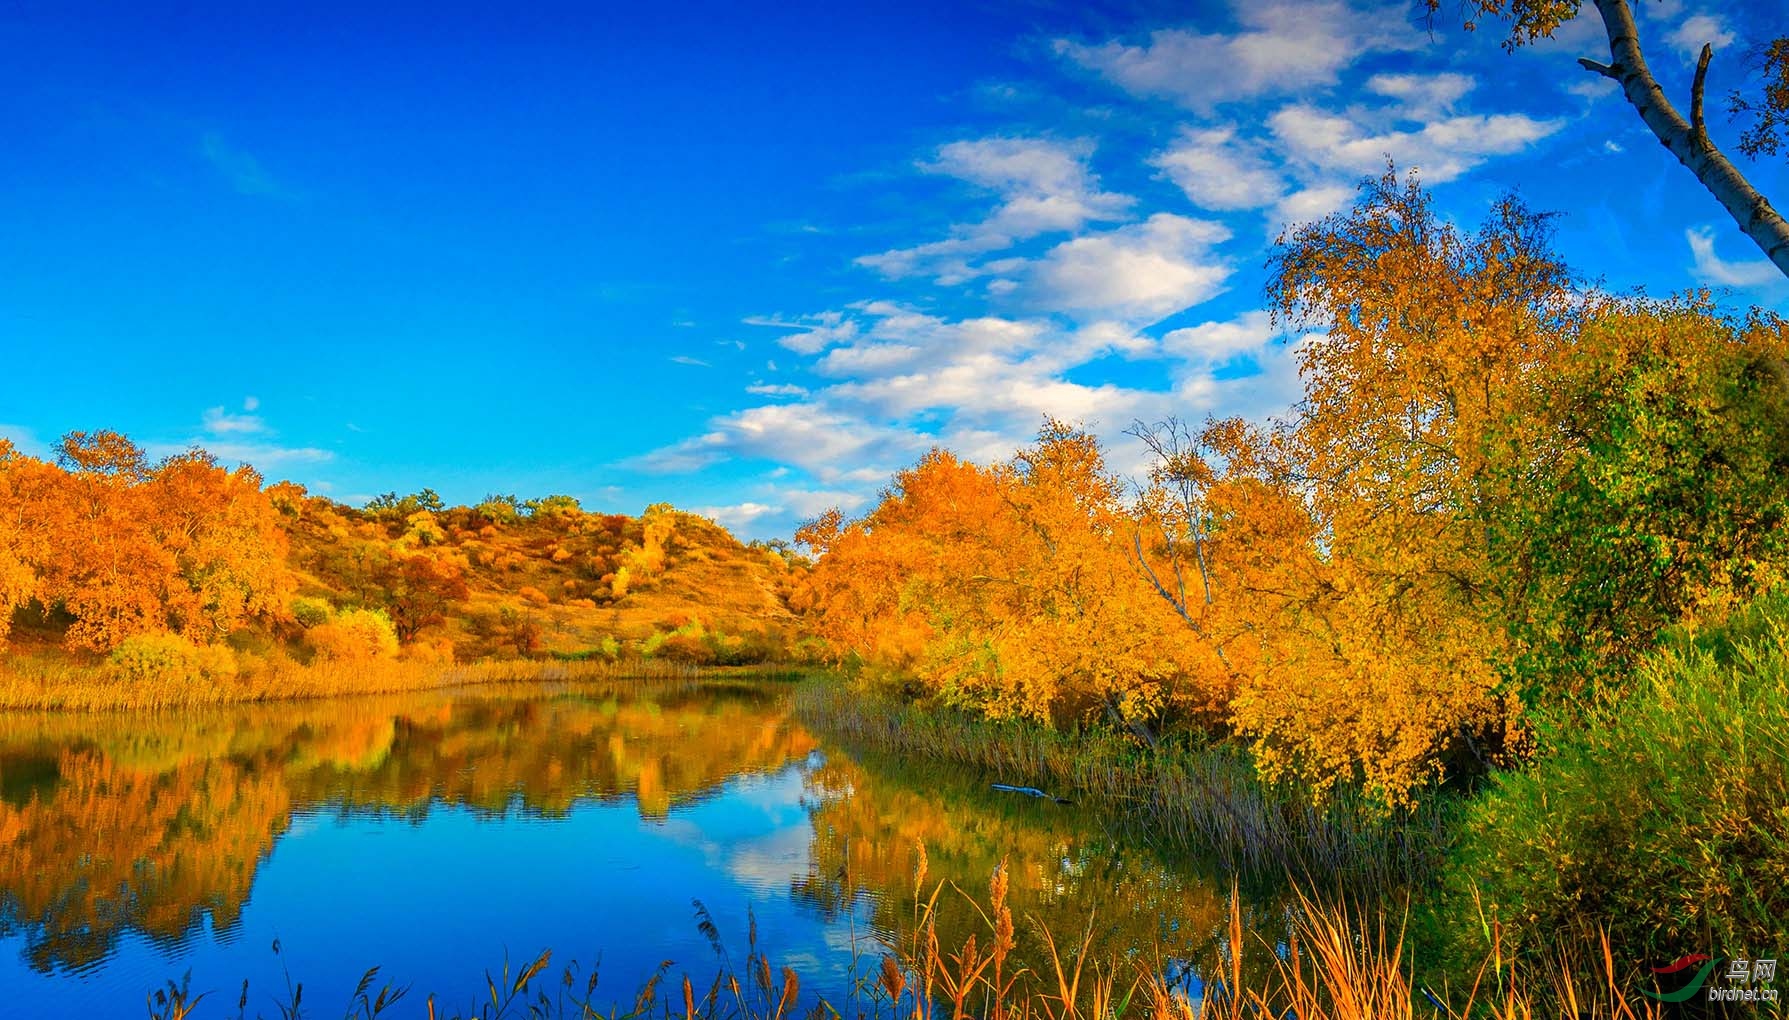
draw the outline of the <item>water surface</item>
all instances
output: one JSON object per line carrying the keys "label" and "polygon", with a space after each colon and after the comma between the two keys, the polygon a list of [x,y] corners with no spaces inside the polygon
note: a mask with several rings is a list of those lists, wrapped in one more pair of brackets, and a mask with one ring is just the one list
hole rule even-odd
{"label": "water surface", "polygon": [[[916,845],[927,847],[926,896],[942,881],[942,929],[963,935],[981,924],[963,891],[984,898],[992,869],[1006,861],[1015,915],[1078,934],[1092,917],[1099,946],[1191,961],[1208,958],[1227,921],[1225,889],[1128,841],[1095,812],[989,791],[986,776],[851,754],[809,732],[792,716],[787,685],[717,681],[497,688],[251,706],[178,714],[0,714],[0,986],[13,1016],[144,1016],[145,993],[190,970],[192,988],[213,993],[196,1016],[233,1016],[246,978],[249,1016],[270,1015],[301,981],[308,1016],[338,1017],[367,967],[414,989],[401,1014],[421,1016],[424,993],[464,1008],[485,985],[484,973],[554,949],[554,972],[574,959],[614,999],[625,1000],[666,961],[704,987],[718,967],[716,948],[698,926],[695,903],[711,915],[728,958],[744,961],[752,928],[774,962],[799,972],[805,996],[842,997],[854,973],[912,927]],[[1036,962],[1037,938],[1022,920],[1021,952]]]}

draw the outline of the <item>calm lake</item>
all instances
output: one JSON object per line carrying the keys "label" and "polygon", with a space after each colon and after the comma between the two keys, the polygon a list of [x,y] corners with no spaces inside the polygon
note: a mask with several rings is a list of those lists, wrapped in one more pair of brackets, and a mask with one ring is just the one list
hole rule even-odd
{"label": "calm lake", "polygon": [[[413,989],[396,1014],[422,1016],[427,992],[450,1008],[466,1008],[507,960],[518,969],[552,947],[551,987],[574,958],[585,975],[600,961],[600,997],[627,1002],[664,961],[705,989],[717,970],[717,951],[698,926],[697,901],[706,908],[732,961],[745,960],[751,923],[774,964],[798,971],[804,995],[841,999],[856,966],[873,974],[882,938],[897,937],[912,917],[915,845],[925,842],[931,885],[951,881],[984,902],[992,869],[1007,861],[1023,956],[1038,945],[1027,916],[1060,933],[1080,933],[1092,915],[1098,943],[1194,963],[1209,959],[1227,924],[1227,887],[1118,836],[1114,820],[1088,810],[989,791],[987,777],[854,755],[806,730],[791,714],[791,687],[772,681],[651,682],[590,686],[531,686],[248,706],[181,714],[0,714],[0,993],[9,1017],[145,1016],[145,994],[190,970],[192,990],[212,992],[195,1016],[233,1016],[246,978],[249,1015],[273,1015],[299,981],[307,1016],[340,1017],[366,968]],[[942,932],[964,935],[981,925],[973,907],[947,886],[941,900]]]}

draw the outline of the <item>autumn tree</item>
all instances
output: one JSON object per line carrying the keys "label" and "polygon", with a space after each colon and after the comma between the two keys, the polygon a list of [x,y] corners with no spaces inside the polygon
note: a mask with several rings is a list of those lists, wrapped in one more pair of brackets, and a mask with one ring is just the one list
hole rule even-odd
{"label": "autumn tree", "polygon": [[217,640],[253,618],[269,618],[283,611],[293,586],[286,564],[287,539],[280,515],[263,489],[260,475],[247,465],[226,470],[209,454],[196,449],[165,459],[147,478],[147,505],[159,543],[173,556],[176,569],[163,597],[171,627],[198,641]]}
{"label": "autumn tree", "polygon": [[74,618],[66,634],[69,645],[105,651],[130,635],[166,629],[165,597],[169,579],[178,573],[175,557],[154,534],[152,501],[143,483],[149,469],[144,451],[116,432],[70,432],[59,444],[58,463],[63,469],[40,493],[35,509],[51,538],[39,571],[38,598],[46,605],[61,608]]}
{"label": "autumn tree", "polygon": [[1133,540],[1133,560],[1155,594],[1220,653],[1234,686],[1229,718],[1254,744],[1258,763],[1268,776],[1295,778],[1319,790],[1350,776],[1393,804],[1455,760],[1488,762],[1498,751],[1507,706],[1499,692],[1500,588],[1487,563],[1488,514],[1517,482],[1497,467],[1530,457],[1549,432],[1533,415],[1551,355],[1584,307],[1565,268],[1548,250],[1547,220],[1506,199],[1475,234],[1442,223],[1421,187],[1390,172],[1365,184],[1356,208],[1304,227],[1279,242],[1269,294],[1281,325],[1309,332],[1298,349],[1304,396],[1288,418],[1264,430],[1239,421],[1214,421],[1196,432],[1176,424],[1138,429],[1158,457],[1139,515],[1152,525]]}
{"label": "autumn tree", "polygon": [[44,483],[48,468],[40,462],[21,454],[9,440],[0,437],[0,649],[4,649],[15,611],[36,597],[38,582],[38,565],[44,558],[47,539],[40,520],[33,511],[33,506],[41,506],[42,496],[35,493]]}
{"label": "autumn tree", "polygon": [[376,583],[383,593],[385,607],[399,639],[405,642],[413,640],[421,629],[443,622],[450,607],[468,597],[464,568],[446,557],[427,554],[399,556],[384,562],[375,570]]}
{"label": "autumn tree", "polygon": [[173,630],[201,643],[217,640],[250,620],[282,613],[292,585],[285,562],[286,540],[279,513],[251,468],[226,469],[202,451],[188,451],[151,465],[142,449],[117,432],[70,432],[59,444],[56,466],[21,455],[8,444],[0,450],[0,636],[18,607],[31,599],[70,618],[65,640],[71,646],[107,651],[131,636]]}
{"label": "autumn tree", "polygon": [[[1592,0],[1604,26],[1611,53],[1607,63],[1581,57],[1579,62],[1585,69],[1614,81],[1650,131],[1701,183],[1779,270],[1789,276],[1789,224],[1710,138],[1705,121],[1705,82],[1713,51],[1711,43],[1702,47],[1692,84],[1688,118],[1671,102],[1649,67],[1642,48],[1639,29],[1628,0]],[[1736,90],[1728,103],[1731,113],[1751,117],[1751,125],[1742,136],[1739,149],[1748,156],[1776,153],[1789,117],[1789,35],[1771,40],[1763,49],[1763,88],[1754,96]],[[1510,50],[1541,38],[1550,38],[1561,25],[1583,15],[1583,0],[1465,0],[1469,29],[1473,18],[1500,18],[1511,27],[1505,44]],[[1443,0],[1424,0],[1431,15],[1441,10]]]}
{"label": "autumn tree", "polygon": [[863,518],[847,523],[835,511],[803,527],[796,537],[821,555],[794,599],[837,653],[918,685],[912,693],[993,718],[1024,718],[1051,725],[1103,719],[1147,738],[1169,717],[1208,725],[1221,715],[1222,699],[1202,686],[1212,664],[1211,653],[1144,584],[1127,557],[1131,531],[1123,486],[1106,469],[1099,443],[1083,430],[1050,420],[1033,443],[1007,463],[982,467],[937,450],[898,475],[882,502]]}

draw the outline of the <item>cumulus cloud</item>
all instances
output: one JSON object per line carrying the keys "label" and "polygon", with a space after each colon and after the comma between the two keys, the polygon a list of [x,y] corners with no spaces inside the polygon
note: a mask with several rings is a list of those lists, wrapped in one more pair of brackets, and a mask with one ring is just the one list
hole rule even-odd
{"label": "cumulus cloud", "polygon": [[1097,179],[1086,166],[1094,146],[1088,141],[1061,142],[1031,138],[988,138],[954,142],[941,147],[935,160],[923,167],[929,171],[948,175],[989,188],[1001,196],[1001,204],[978,229],[1020,239],[1048,232],[1074,230],[1091,221],[1108,220],[1123,216],[1133,200],[1128,196],[1100,190]]}
{"label": "cumulus cloud", "polygon": [[1337,0],[1271,0],[1255,3],[1239,2],[1234,10],[1241,29],[1233,33],[1202,33],[1184,29],[1166,29],[1153,32],[1146,43],[1132,44],[1114,40],[1092,45],[1061,38],[1053,46],[1059,55],[1104,77],[1135,95],[1170,99],[1194,109],[1207,110],[1220,103],[1275,94],[1301,93],[1336,82],[1341,71],[1366,53],[1418,47],[1423,40],[1400,7],[1361,11]]}
{"label": "cumulus cloud", "polygon": [[1717,51],[1731,46],[1736,38],[1719,16],[1707,13],[1699,13],[1686,18],[1673,30],[1667,34],[1666,41],[1688,64],[1695,64],[1704,44],[1711,44]]}
{"label": "cumulus cloud", "polygon": [[657,473],[688,473],[734,458],[764,459],[796,466],[825,481],[835,481],[866,469],[884,477],[890,469],[922,453],[931,441],[905,428],[885,425],[812,401],[751,407],[711,419],[708,432],[639,457],[631,466]]}
{"label": "cumulus cloud", "polygon": [[1448,116],[1429,122],[1415,130],[1393,130],[1370,134],[1357,119],[1307,104],[1292,104],[1269,117],[1269,128],[1287,156],[1314,168],[1368,175],[1382,168],[1388,156],[1401,167],[1420,169],[1425,183],[1436,184],[1454,180],[1491,157],[1516,153],[1556,132],[1564,123],[1559,120],[1537,120],[1521,114],[1471,115]]}
{"label": "cumulus cloud", "polygon": [[1033,268],[1029,295],[1035,304],[1053,310],[1152,321],[1202,302],[1221,291],[1232,270],[1227,262],[1213,254],[1212,247],[1230,238],[1230,230],[1216,221],[1198,220],[1167,213],[1155,213],[1145,221],[1102,233],[1086,235],[1061,243],[1045,254]]}
{"label": "cumulus cloud", "polygon": [[1194,204],[1209,210],[1228,211],[1266,207],[1279,199],[1286,190],[1285,180],[1264,155],[1259,144],[1241,139],[1233,125],[1204,129],[1184,129],[1175,144],[1152,159],[1151,163],[1182,189]]}
{"label": "cumulus cloud", "polygon": [[1256,351],[1266,346],[1275,336],[1268,312],[1256,310],[1229,321],[1209,321],[1195,326],[1173,330],[1162,338],[1161,345],[1164,351],[1186,360],[1200,362],[1220,362],[1239,354]]}
{"label": "cumulus cloud", "polygon": [[[1102,318],[1077,327],[1045,318],[1021,319],[986,316],[953,319],[932,315],[896,302],[864,302],[839,315],[856,326],[852,339],[829,348],[808,367],[827,382],[790,403],[768,404],[713,418],[705,433],[642,456],[633,466],[666,473],[692,472],[732,458],[763,458],[794,467],[820,486],[798,476],[757,501],[804,513],[851,502],[838,497],[856,487],[883,483],[891,471],[912,462],[932,444],[942,443],[970,458],[1002,460],[1030,439],[1046,414],[1117,427],[1145,410],[1167,414],[1166,394],[1111,384],[1086,385],[1063,377],[1070,369],[1110,355],[1131,358],[1158,356],[1157,344],[1125,322]],[[803,503],[790,493],[799,492],[825,493]]]}
{"label": "cumulus cloud", "polygon": [[698,507],[693,512],[710,518],[731,530],[737,530],[748,526],[760,518],[781,512],[781,507],[751,501],[747,501],[740,504]]}
{"label": "cumulus cloud", "polygon": [[812,519],[833,508],[849,514],[870,502],[868,496],[862,492],[838,489],[814,489],[788,488],[779,490],[776,497],[783,505],[784,510],[800,519]]}
{"label": "cumulus cloud", "polygon": [[1402,74],[1381,73],[1371,76],[1365,83],[1365,90],[1395,101],[1389,111],[1403,120],[1428,121],[1451,112],[1456,104],[1477,85],[1475,79],[1468,75],[1452,72],[1431,74],[1406,73]]}
{"label": "cumulus cloud", "polygon": [[1352,186],[1337,183],[1308,186],[1288,195],[1275,206],[1273,219],[1276,226],[1290,227],[1318,220],[1345,207],[1353,197],[1356,189]]}

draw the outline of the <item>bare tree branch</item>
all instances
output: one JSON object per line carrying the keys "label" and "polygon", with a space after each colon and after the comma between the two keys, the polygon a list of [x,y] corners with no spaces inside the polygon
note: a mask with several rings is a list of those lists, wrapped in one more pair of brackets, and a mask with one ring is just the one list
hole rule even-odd
{"label": "bare tree branch", "polygon": [[1696,123],[1688,122],[1669,101],[1648,67],[1640,47],[1637,24],[1626,0],[1593,0],[1605,24],[1612,60],[1608,66],[1580,59],[1585,68],[1616,81],[1647,127],[1726,209],[1741,229],[1779,270],[1789,277],[1789,224],[1723,153],[1710,143],[1701,125],[1702,88],[1712,48],[1705,46],[1697,72],[1692,111]]}

